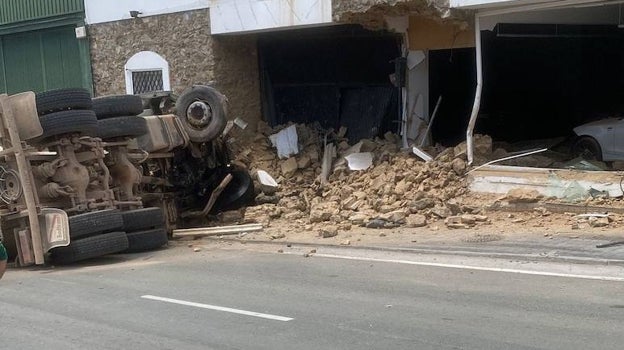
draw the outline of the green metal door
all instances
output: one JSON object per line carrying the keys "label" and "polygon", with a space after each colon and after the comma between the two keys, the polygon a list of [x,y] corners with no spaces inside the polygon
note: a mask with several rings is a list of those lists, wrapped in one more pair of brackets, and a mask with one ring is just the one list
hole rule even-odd
{"label": "green metal door", "polygon": [[29,90],[42,91],[66,87],[82,87],[84,82],[83,77],[85,73],[81,60],[81,54],[78,41],[75,36],[74,26],[65,26],[56,28],[25,32],[0,36],[0,71],[0,93],[5,92],[11,94]]}

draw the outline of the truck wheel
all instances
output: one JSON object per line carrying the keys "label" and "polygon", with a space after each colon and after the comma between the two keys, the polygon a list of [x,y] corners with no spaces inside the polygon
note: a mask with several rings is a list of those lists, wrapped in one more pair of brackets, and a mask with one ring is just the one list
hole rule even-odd
{"label": "truck wheel", "polygon": [[86,89],[78,88],[67,88],[47,91],[36,94],[36,106],[39,115],[43,115],[64,110],[87,110],[92,108],[92,102],[90,93]]}
{"label": "truck wheel", "polygon": [[102,119],[121,116],[135,116],[143,112],[143,103],[141,97],[134,95],[110,95],[112,96],[107,96],[95,98],[92,101],[93,105],[93,109],[98,119]]}
{"label": "truck wheel", "polygon": [[124,116],[120,117],[115,117],[98,120],[98,129],[97,136],[104,139],[119,137],[135,137],[143,135],[148,132],[146,120],[142,117],[130,116]]}
{"label": "truck wheel", "polygon": [[121,214],[118,210],[110,209],[109,210],[105,210],[81,214],[69,217],[70,238],[75,239],[82,238],[105,232],[120,230],[123,228],[123,220]]}
{"label": "truck wheel", "polygon": [[225,127],[226,123],[225,101],[225,97],[212,87],[197,85],[186,90],[181,94],[176,103],[176,112],[187,132],[191,141],[196,142],[208,142],[218,137]]}
{"label": "truck wheel", "polygon": [[253,181],[247,170],[236,170],[229,172],[232,176],[232,180],[218,198],[213,208],[213,213],[220,211],[234,210],[242,207],[249,203],[253,200],[255,194]]}
{"label": "truck wheel", "polygon": [[165,228],[156,228],[156,229],[127,233],[127,238],[129,243],[129,247],[123,253],[132,253],[148,251],[157,249],[167,244],[168,240],[167,233]]}
{"label": "truck wheel", "polygon": [[164,217],[162,209],[158,207],[153,207],[149,208],[145,208],[126,211],[121,213],[123,224],[123,229],[127,232],[131,232],[153,228],[161,228],[164,224]]}
{"label": "truck wheel", "polygon": [[97,120],[93,111],[87,110],[71,110],[67,111],[62,111],[44,115],[40,117],[40,123],[43,130],[43,134],[37,138],[39,140],[58,135],[72,133],[77,133],[88,136],[95,136],[97,132]]}
{"label": "truck wheel", "polygon": [[51,257],[51,261],[55,264],[68,264],[83,260],[120,252],[128,249],[129,243],[125,232],[111,232],[72,241],[69,246],[50,249]]}

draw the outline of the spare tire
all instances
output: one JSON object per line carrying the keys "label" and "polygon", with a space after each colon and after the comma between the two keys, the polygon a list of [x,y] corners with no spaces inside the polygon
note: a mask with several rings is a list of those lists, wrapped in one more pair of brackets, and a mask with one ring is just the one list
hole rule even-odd
{"label": "spare tire", "polygon": [[106,139],[118,137],[135,137],[143,135],[148,132],[147,124],[145,118],[134,116],[124,116],[120,117],[115,117],[97,120],[98,128],[97,136],[103,139]]}
{"label": "spare tire", "polygon": [[141,97],[134,95],[110,95],[112,96],[107,96],[95,98],[92,101],[93,105],[93,109],[98,119],[102,119],[123,116],[135,116],[143,112],[143,103]]}
{"label": "spare tire", "polygon": [[75,133],[87,136],[95,136],[97,132],[97,120],[93,111],[89,110],[67,110],[44,115],[39,118],[43,130],[43,134],[36,139],[39,140],[58,135]]}
{"label": "spare tire", "polygon": [[181,94],[176,102],[176,112],[187,132],[191,141],[196,142],[208,142],[218,137],[224,129],[226,124],[226,98],[214,88],[200,85],[196,85],[186,90]]}
{"label": "spare tire", "polygon": [[36,94],[36,106],[39,115],[43,115],[64,110],[75,110],[92,109],[92,101],[90,93],[86,89],[78,88],[68,88],[66,89],[61,89],[51,90],[39,93]]}
{"label": "spare tire", "polygon": [[69,246],[50,249],[50,256],[53,263],[58,264],[67,264],[87,259],[94,258],[109,254],[117,253],[126,250],[129,246],[128,239],[125,232],[111,232],[72,241]]}

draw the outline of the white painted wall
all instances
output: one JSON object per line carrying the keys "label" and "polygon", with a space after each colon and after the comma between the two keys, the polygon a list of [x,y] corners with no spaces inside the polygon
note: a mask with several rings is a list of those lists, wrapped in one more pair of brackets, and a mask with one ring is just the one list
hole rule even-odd
{"label": "white painted wall", "polygon": [[143,13],[139,17],[142,17],[193,10],[208,8],[211,0],[112,0],[84,0],[87,24],[93,24],[130,19],[130,11],[138,11]]}
{"label": "white painted wall", "polygon": [[245,32],[266,30],[297,26],[312,26],[332,23],[332,0],[210,0],[211,34],[221,34]]}

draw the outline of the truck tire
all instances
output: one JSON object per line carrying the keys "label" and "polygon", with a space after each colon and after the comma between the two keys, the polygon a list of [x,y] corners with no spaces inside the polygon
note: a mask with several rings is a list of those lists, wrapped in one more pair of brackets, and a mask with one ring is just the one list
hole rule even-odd
{"label": "truck tire", "polygon": [[36,94],[36,106],[39,115],[44,115],[55,112],[66,110],[87,110],[92,108],[92,102],[90,93],[86,89],[78,88],[69,88],[65,89],[50,90]]}
{"label": "truck tire", "polygon": [[129,245],[128,249],[125,250],[124,253],[132,253],[148,251],[157,249],[167,244],[168,240],[167,233],[166,229],[164,227],[149,230],[127,233],[127,237]]}
{"label": "truck tire", "polygon": [[115,117],[98,120],[98,129],[97,136],[103,139],[108,139],[118,137],[135,137],[143,135],[148,132],[147,124],[145,119],[141,117],[131,116],[123,116],[121,117]]}
{"label": "truck tire", "polygon": [[79,261],[115,253],[121,252],[128,249],[129,243],[125,232],[111,232],[72,241],[69,246],[50,249],[51,261],[55,264],[68,264]]}
{"label": "truck tire", "polygon": [[40,117],[40,123],[44,133],[36,139],[39,140],[63,134],[76,133],[88,136],[95,136],[97,133],[97,120],[93,111],[87,110],[67,110],[44,115]]}
{"label": "truck tire", "polygon": [[255,195],[255,191],[252,179],[247,170],[235,170],[230,172],[232,179],[231,181],[218,198],[213,208],[212,213],[238,209],[244,206],[252,201]]}
{"label": "truck tire", "polygon": [[158,207],[153,207],[149,208],[145,208],[126,211],[121,213],[124,231],[130,232],[163,227],[165,222],[162,209]]}
{"label": "truck tire", "polygon": [[226,124],[226,114],[225,97],[212,87],[198,85],[187,89],[180,95],[176,103],[176,112],[187,132],[191,141],[196,142],[208,142],[218,137],[224,129]]}
{"label": "truck tire", "polygon": [[81,214],[69,217],[69,221],[70,235],[71,239],[77,239],[95,235],[100,233],[121,230],[123,227],[123,220],[121,214],[118,210],[111,209],[109,210],[105,210]]}
{"label": "truck tire", "polygon": [[143,103],[141,97],[134,95],[110,95],[112,96],[107,96],[95,98],[92,101],[93,105],[93,109],[98,119],[102,119],[123,116],[135,116],[143,112]]}

